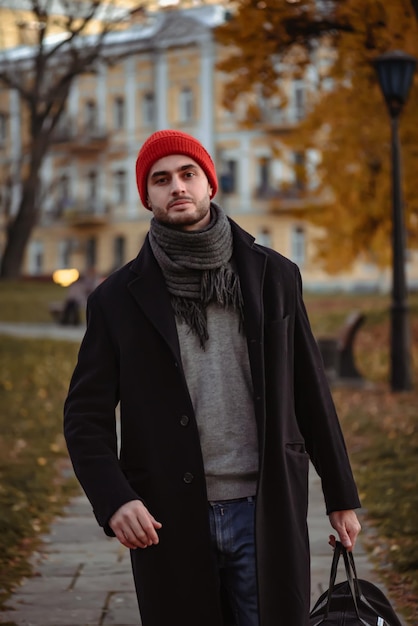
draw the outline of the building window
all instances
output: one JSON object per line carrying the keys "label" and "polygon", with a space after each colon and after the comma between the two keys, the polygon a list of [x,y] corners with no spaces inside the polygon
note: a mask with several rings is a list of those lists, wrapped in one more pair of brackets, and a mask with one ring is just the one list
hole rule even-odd
{"label": "building window", "polygon": [[70,180],[68,174],[63,174],[60,178],[58,182],[58,191],[59,197],[61,200],[65,200],[69,197],[70,193]]}
{"label": "building window", "polygon": [[56,216],[59,217],[69,208],[71,207],[72,203],[70,185],[70,178],[68,174],[64,174],[57,180],[57,197]]}
{"label": "building window", "polygon": [[259,160],[259,164],[260,184],[261,188],[269,188],[270,184],[271,159],[265,157]]}
{"label": "building window", "polygon": [[117,130],[122,130],[125,126],[125,102],[123,97],[119,96],[114,99],[113,109],[114,119],[114,128]]}
{"label": "building window", "polygon": [[183,122],[187,122],[193,119],[194,110],[193,91],[188,87],[183,87],[180,93],[179,105],[180,121]]}
{"label": "building window", "polygon": [[124,264],[125,260],[125,237],[121,236],[117,236],[114,240],[114,262],[115,268],[119,268]]}
{"label": "building window", "polygon": [[58,268],[67,268],[71,267],[71,257],[72,243],[71,239],[65,239],[58,242]]}
{"label": "building window", "polygon": [[271,188],[271,170],[272,162],[271,158],[267,157],[263,157],[258,160],[257,167],[257,181],[258,179],[257,195],[262,198],[268,196]]}
{"label": "building window", "polygon": [[42,274],[43,267],[44,261],[44,247],[43,242],[35,240],[30,243],[28,252],[29,260],[29,275],[38,275]]}
{"label": "building window", "polygon": [[296,190],[303,191],[306,187],[306,160],[304,152],[297,151],[293,153],[294,169],[294,182]]}
{"label": "building window", "polygon": [[291,258],[297,265],[302,266],[305,264],[306,258],[306,236],[305,229],[301,226],[293,226],[291,233]]}
{"label": "building window", "polygon": [[236,192],[237,182],[237,162],[234,160],[225,160],[222,172],[220,176],[220,183],[221,191],[225,194],[231,194]]}
{"label": "building window", "polygon": [[87,240],[86,245],[86,268],[92,268],[96,267],[97,257],[97,243],[96,238],[92,237]]}
{"label": "building window", "polygon": [[76,118],[72,118],[69,113],[68,110],[64,109],[59,117],[53,133],[54,138],[59,142],[68,140],[74,138],[78,131],[77,126],[77,122]]}
{"label": "building window", "polygon": [[85,125],[87,132],[94,131],[97,127],[97,104],[93,101],[90,100],[85,103],[84,119]]}
{"label": "building window", "polygon": [[92,171],[88,173],[87,178],[87,199],[90,201],[94,201],[97,199],[98,183],[98,179],[97,172]]}
{"label": "building window", "polygon": [[4,144],[6,142],[7,136],[7,117],[5,113],[0,113],[0,144]]}
{"label": "building window", "polygon": [[119,170],[114,173],[114,197],[115,203],[122,204],[126,203],[127,189],[127,178],[125,170]]}
{"label": "building window", "polygon": [[293,116],[295,121],[301,121],[305,116],[305,86],[302,80],[294,81],[293,100]]}
{"label": "building window", "polygon": [[142,112],[143,122],[145,126],[149,126],[154,123],[155,113],[155,109],[154,100],[155,102],[154,93],[149,92],[144,95],[142,105]]}

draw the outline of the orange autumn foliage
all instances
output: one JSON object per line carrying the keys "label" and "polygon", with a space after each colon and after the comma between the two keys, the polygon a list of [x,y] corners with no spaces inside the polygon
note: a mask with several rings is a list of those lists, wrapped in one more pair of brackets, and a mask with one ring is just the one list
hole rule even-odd
{"label": "orange autumn foliage", "polygon": [[[322,156],[317,172],[319,184],[312,199],[312,189],[306,195],[306,209],[302,216],[317,226],[322,234],[317,241],[318,258],[328,271],[338,271],[349,266],[359,256],[383,267],[391,262],[391,174],[389,117],[379,88],[373,61],[380,54],[388,50],[399,49],[418,57],[418,20],[412,1],[383,2],[379,0],[337,0],[318,3],[313,0],[278,3],[274,0],[238,0],[236,17],[219,30],[219,42],[234,47],[219,67],[231,76],[225,91],[226,104],[230,107],[245,93],[267,99],[280,92],[281,83],[290,74],[299,78],[311,62],[319,69],[319,81],[311,95],[309,114],[293,132],[279,137],[293,150],[317,149]],[[418,247],[418,198],[415,192],[415,180],[418,169],[418,71],[400,122],[407,243],[410,248]]]}

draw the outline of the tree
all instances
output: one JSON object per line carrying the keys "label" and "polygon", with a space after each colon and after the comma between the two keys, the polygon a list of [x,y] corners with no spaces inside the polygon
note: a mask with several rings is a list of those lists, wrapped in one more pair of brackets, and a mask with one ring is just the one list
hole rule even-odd
{"label": "tree", "polygon": [[[237,88],[237,79],[232,81],[226,94],[231,107],[239,92],[255,90],[267,98],[277,90],[277,84],[286,72],[300,76],[309,61],[317,62],[321,55],[330,68],[318,78],[317,91],[311,103],[311,112],[298,129],[281,139],[294,149],[317,148],[323,156],[318,170],[319,184],[313,203],[306,197],[307,206],[303,216],[321,229],[324,234],[318,240],[318,255],[328,271],[338,271],[350,265],[359,256],[383,266],[389,263],[391,218],[389,121],[372,62],[377,55],[389,49],[399,48],[418,56],[418,23],[410,0],[400,0],[396,3],[386,3],[379,0],[346,0],[316,3],[320,10],[314,8],[314,2],[282,3],[278,9],[274,1],[254,3],[250,0],[243,0],[236,19],[250,24],[251,33],[234,40],[238,54],[226,60],[223,69],[238,69],[238,80],[243,72],[239,59],[239,52],[244,46],[248,70],[244,83]],[[415,173],[418,168],[418,109],[411,104],[418,101],[418,83],[417,79],[401,124],[407,223],[409,245],[418,245],[418,202],[414,191]],[[259,30],[264,38],[266,28],[269,34],[268,57],[261,57],[262,42],[253,40]],[[238,26],[228,24],[220,34],[221,41],[234,36]],[[249,40],[255,51],[257,71],[253,74],[248,44]],[[260,90],[259,76],[270,79],[266,91]]]}
{"label": "tree", "polygon": [[[22,165],[18,164],[21,193],[17,209],[7,216],[6,231],[6,243],[0,270],[0,279],[17,278],[20,274],[26,247],[33,229],[39,218],[41,190],[41,169],[52,141],[54,131],[64,111],[71,86],[76,77],[94,69],[95,64],[102,59],[102,53],[106,35],[122,25],[129,15],[142,10],[142,5],[127,9],[128,2],[110,2],[102,0],[58,0],[54,3],[49,0],[27,0],[28,10],[25,22],[36,26],[32,31],[31,45],[19,56],[18,50],[4,50],[0,55],[0,85],[19,94],[22,107],[21,123],[26,124],[27,143],[24,147],[24,159]],[[17,10],[13,9],[13,14],[21,27]]]}

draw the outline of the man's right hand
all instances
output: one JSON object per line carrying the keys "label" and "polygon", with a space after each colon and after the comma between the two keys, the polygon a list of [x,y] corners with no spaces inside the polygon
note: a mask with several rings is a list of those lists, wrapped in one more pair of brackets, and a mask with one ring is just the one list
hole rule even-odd
{"label": "man's right hand", "polygon": [[119,508],[109,521],[109,525],[120,542],[129,549],[145,548],[151,545],[159,543],[159,538],[156,531],[162,527],[161,523],[155,520],[143,503],[139,500],[134,500],[126,503]]}

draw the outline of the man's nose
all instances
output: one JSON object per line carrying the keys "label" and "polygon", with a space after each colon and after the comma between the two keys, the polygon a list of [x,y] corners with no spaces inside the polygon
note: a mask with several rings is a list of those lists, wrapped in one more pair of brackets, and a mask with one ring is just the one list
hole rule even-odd
{"label": "man's nose", "polygon": [[174,175],[172,178],[171,183],[171,190],[173,194],[177,194],[182,193],[185,191],[185,186],[184,181],[181,176]]}

